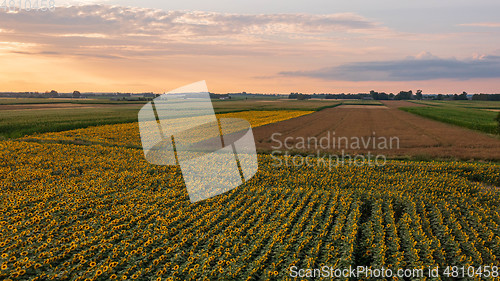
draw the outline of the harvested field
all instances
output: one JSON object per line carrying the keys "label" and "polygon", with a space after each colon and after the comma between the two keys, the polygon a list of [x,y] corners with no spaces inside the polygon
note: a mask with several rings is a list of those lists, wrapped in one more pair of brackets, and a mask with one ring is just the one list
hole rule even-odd
{"label": "harvested field", "polygon": [[336,108],[342,109],[346,108],[353,109],[388,109],[388,107],[379,105],[354,105],[344,104],[339,106]]}
{"label": "harvested field", "polygon": [[[277,150],[303,153],[308,152],[316,152],[341,154],[342,150],[350,154],[365,154],[369,152],[373,154],[381,154],[391,157],[434,158],[472,160],[500,160],[500,139],[475,131],[431,120],[396,109],[401,106],[420,106],[413,103],[401,101],[385,102],[389,109],[383,110],[371,110],[364,108],[329,108],[312,114],[268,125],[253,129],[259,151],[266,152]],[[365,140],[374,138],[388,138],[395,137],[399,138],[399,148],[393,143],[392,149],[380,149],[362,145],[361,149],[352,149],[353,138]],[[314,137],[318,140],[327,137],[338,139],[345,136],[349,141],[347,145],[344,141],[340,147],[332,144],[321,147],[312,143],[307,137]],[[282,147],[278,149],[275,147],[285,143],[285,138],[290,149]],[[302,138],[310,142],[304,146]],[[274,137],[270,138],[274,133],[280,133]]]}

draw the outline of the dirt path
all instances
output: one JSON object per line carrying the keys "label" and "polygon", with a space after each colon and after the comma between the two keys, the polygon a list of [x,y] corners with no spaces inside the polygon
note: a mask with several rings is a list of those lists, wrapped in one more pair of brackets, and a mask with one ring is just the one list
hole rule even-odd
{"label": "dirt path", "polygon": [[[259,127],[254,129],[254,133],[258,150],[267,152],[272,151],[288,137],[287,144],[294,147],[290,150],[305,152],[320,152],[340,153],[342,149],[351,154],[362,153],[383,154],[389,157],[414,156],[424,157],[453,158],[465,160],[475,159],[500,160],[500,139],[475,131],[431,120],[399,110],[398,107],[407,106],[421,106],[414,103],[402,101],[389,101],[384,103],[388,108],[384,110],[375,110],[364,108],[330,108],[305,116]],[[303,149],[302,140],[310,137],[316,137],[318,141],[329,136],[331,140],[336,139],[338,146],[332,145],[333,141],[330,141],[330,145],[315,145],[315,140],[309,140],[309,146]],[[374,137],[377,139],[375,150],[371,144],[366,148],[362,143],[360,148],[351,149],[355,139],[366,142]],[[377,149],[384,139],[393,144],[392,149]],[[340,137],[347,137],[349,142],[342,142],[339,149],[338,142]],[[271,137],[275,132],[282,135],[275,135],[274,141]],[[399,149],[397,145],[396,137],[399,141]],[[289,149],[282,148],[278,150],[285,151]]]}

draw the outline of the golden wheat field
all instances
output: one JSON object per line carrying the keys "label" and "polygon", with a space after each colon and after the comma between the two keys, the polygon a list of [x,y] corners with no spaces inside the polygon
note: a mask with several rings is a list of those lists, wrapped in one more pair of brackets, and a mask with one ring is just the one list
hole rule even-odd
{"label": "golden wheat field", "polygon": [[[390,161],[384,167],[346,165],[333,167],[276,165],[287,158],[259,155],[259,171],[250,181],[228,193],[194,204],[190,204],[179,168],[172,166],[156,166],[145,162],[142,150],[133,146],[140,145],[136,124],[121,124],[32,136],[30,141],[12,140],[0,142],[0,209],[3,215],[0,219],[0,280],[27,280],[277,280],[290,279],[290,267],[303,268],[365,266],[375,268],[419,268],[455,266],[471,267],[488,266],[497,277],[500,264],[500,165],[487,163]],[[284,116],[261,112],[231,115],[248,119],[255,126],[298,116],[297,112],[279,112]],[[42,140],[73,140],[81,139],[83,143],[51,143]]]}

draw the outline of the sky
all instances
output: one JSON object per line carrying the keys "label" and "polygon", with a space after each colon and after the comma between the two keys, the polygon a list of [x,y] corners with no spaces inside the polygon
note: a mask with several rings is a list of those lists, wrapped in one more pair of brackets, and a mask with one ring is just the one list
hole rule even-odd
{"label": "sky", "polygon": [[238,92],[271,93],[355,93],[373,90],[397,93],[402,90],[421,89],[424,93],[500,93],[500,2],[496,0],[465,1],[461,0],[443,0],[401,1],[389,0],[373,1],[355,0],[347,1],[315,0],[263,1],[220,0],[210,1],[138,1],[126,0],[92,1],[55,0],[55,11],[28,11],[24,10],[6,11],[0,6],[0,91],[45,91],[56,90],[60,92],[151,92],[160,93],[201,80],[206,80],[209,90],[216,93]]}

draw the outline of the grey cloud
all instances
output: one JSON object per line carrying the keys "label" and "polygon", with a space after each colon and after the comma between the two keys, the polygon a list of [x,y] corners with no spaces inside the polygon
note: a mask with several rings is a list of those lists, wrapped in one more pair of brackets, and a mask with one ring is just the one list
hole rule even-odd
{"label": "grey cloud", "polygon": [[35,52],[18,51],[10,51],[9,53],[17,54],[32,55],[41,55],[39,54],[48,55],[59,55],[62,53],[56,52],[54,52],[46,51],[34,53]]}
{"label": "grey cloud", "polygon": [[415,81],[441,79],[451,79],[464,80],[478,78],[500,78],[500,56],[484,56],[478,59],[465,60],[432,58],[416,59],[409,58],[402,60],[367,62],[358,62],[345,64],[333,67],[310,71],[285,71],[280,73],[280,75],[287,76],[296,76],[317,78],[325,80],[354,81]]}

